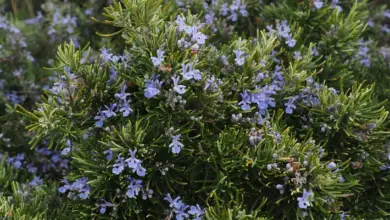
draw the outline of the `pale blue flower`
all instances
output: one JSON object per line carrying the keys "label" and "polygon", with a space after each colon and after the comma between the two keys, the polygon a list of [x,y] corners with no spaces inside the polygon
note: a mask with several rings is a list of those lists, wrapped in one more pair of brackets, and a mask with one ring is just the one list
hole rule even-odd
{"label": "pale blue flower", "polygon": [[130,182],[129,186],[127,187],[128,189],[126,193],[126,196],[130,198],[134,198],[138,195],[142,188],[142,180],[137,180],[133,178],[129,178]]}
{"label": "pale blue flower", "polygon": [[174,85],[174,91],[178,93],[179,94],[184,94],[186,91],[186,86],[182,85],[179,85],[179,77],[173,77],[175,76],[171,77],[173,81]]}
{"label": "pale blue flower", "polygon": [[238,66],[242,66],[243,65],[245,61],[244,52],[243,52],[240,50],[236,50],[232,51],[235,53],[235,61]]}
{"label": "pale blue flower", "polygon": [[169,206],[172,208],[179,209],[182,204],[181,199],[180,201],[180,197],[177,197],[174,199],[173,200],[171,196],[169,192],[164,198],[164,200],[168,201],[170,204]]}
{"label": "pale blue flower", "polygon": [[112,172],[117,175],[121,173],[124,170],[125,166],[124,158],[119,156],[118,154],[117,158],[118,157],[116,161],[115,160],[116,164],[113,165],[113,167]]}
{"label": "pale blue flower", "polygon": [[106,158],[107,160],[111,160],[113,155],[112,151],[108,149],[109,150],[107,150],[102,153],[107,154]]}
{"label": "pale blue flower", "polygon": [[156,76],[155,75],[154,80],[149,80],[151,79],[146,80],[144,94],[146,98],[151,98],[159,94],[160,92],[161,85],[164,83],[158,80],[158,76]]}
{"label": "pale blue flower", "polygon": [[108,118],[112,118],[110,117],[116,116],[115,110],[117,106],[117,104],[113,103],[115,104],[111,104],[109,107],[106,105],[105,104],[106,110],[102,111],[102,113]]}
{"label": "pale blue flower", "polygon": [[307,209],[308,206],[311,206],[310,201],[313,201],[313,193],[311,192],[307,192],[306,189],[304,189],[303,196],[297,198],[298,202],[298,207],[302,209]]}
{"label": "pale blue flower", "polygon": [[317,9],[321,9],[323,7],[324,3],[323,1],[318,0],[314,0],[313,3],[314,7]]}
{"label": "pale blue flower", "polygon": [[164,55],[165,51],[161,50],[157,50],[157,57],[151,57],[152,63],[153,61],[154,66],[158,67],[159,66],[164,62]]}
{"label": "pale blue flower", "polygon": [[190,214],[195,216],[196,218],[196,220],[200,220],[202,215],[206,214],[205,213],[204,209],[203,208],[202,210],[198,204],[195,206],[191,206],[189,211],[187,212]]}
{"label": "pale blue flower", "polygon": [[169,144],[169,146],[171,149],[172,153],[176,154],[180,153],[181,150],[184,145],[179,141],[179,140],[181,136],[181,134],[177,134],[179,135],[173,135],[171,136],[172,140],[171,144]]}
{"label": "pale blue flower", "polygon": [[103,214],[106,212],[106,208],[108,207],[112,207],[116,206],[112,203],[108,202],[105,200],[103,201],[105,202],[99,205],[100,209],[99,211],[102,215]]}

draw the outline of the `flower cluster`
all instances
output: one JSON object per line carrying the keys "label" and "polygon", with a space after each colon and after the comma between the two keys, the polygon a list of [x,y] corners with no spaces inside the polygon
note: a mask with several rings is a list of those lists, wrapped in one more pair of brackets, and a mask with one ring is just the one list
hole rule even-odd
{"label": "flower cluster", "polygon": [[172,208],[172,212],[175,216],[177,220],[192,219],[200,220],[204,214],[204,209],[201,209],[199,205],[198,204],[195,206],[191,206],[187,205],[180,200],[180,197],[176,197],[174,200],[169,193],[164,197],[164,200],[168,201],[170,203],[168,207]]}
{"label": "flower cluster", "polygon": [[143,166],[142,168],[142,160],[137,159],[135,156],[137,149],[136,149],[133,151],[129,150],[130,156],[130,157],[125,160],[123,157],[117,156],[116,164],[113,165],[113,167],[112,172],[117,175],[118,175],[123,171],[126,166],[131,169],[132,169],[132,172],[137,174],[137,175],[141,177],[145,176],[146,172],[146,170]]}
{"label": "flower cluster", "polygon": [[276,33],[279,37],[281,37],[285,39],[285,43],[290,47],[294,47],[296,44],[296,40],[292,38],[291,30],[286,20],[284,20],[277,24],[276,25],[276,31],[273,27],[273,25],[269,25],[266,27],[268,31],[268,34]]}
{"label": "flower cluster", "polygon": [[102,127],[104,124],[104,120],[111,118],[117,115],[118,112],[122,113],[123,117],[125,117],[129,116],[129,114],[133,112],[133,110],[130,105],[131,99],[129,98],[130,94],[126,92],[126,85],[124,85],[121,89],[121,91],[115,94],[115,97],[118,101],[118,103],[114,103],[110,105],[109,106],[105,105],[105,109],[103,110],[100,108],[97,114],[94,118],[96,121],[95,125],[98,127]]}
{"label": "flower cluster", "polygon": [[61,193],[66,193],[68,190],[69,192],[68,196],[74,199],[75,199],[79,198],[83,200],[88,198],[88,196],[90,193],[90,188],[88,184],[87,185],[88,178],[84,177],[75,180],[71,185],[67,179],[65,179],[61,181],[64,185],[59,188],[58,191]]}

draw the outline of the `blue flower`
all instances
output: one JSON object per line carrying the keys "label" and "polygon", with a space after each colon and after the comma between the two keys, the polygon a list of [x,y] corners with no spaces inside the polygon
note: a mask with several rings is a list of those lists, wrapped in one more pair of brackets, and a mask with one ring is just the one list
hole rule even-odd
{"label": "blue flower", "polygon": [[103,201],[105,202],[99,205],[100,209],[100,213],[103,214],[106,212],[106,208],[108,207],[112,207],[116,206],[112,203],[108,202],[105,200]]}
{"label": "blue flower", "polygon": [[115,96],[118,100],[119,98],[119,103],[118,108],[119,112],[122,112],[123,116],[126,117],[132,112],[133,112],[133,109],[131,108],[129,102],[130,104],[131,100],[127,100],[127,97],[131,95],[130,94],[125,92],[126,88],[126,86],[125,84],[122,88],[120,93],[116,93]]}
{"label": "blue flower", "polygon": [[55,163],[59,162],[61,159],[60,155],[58,154],[53,154],[51,158],[52,162]]}
{"label": "blue flower", "polygon": [[153,63],[156,67],[160,66],[162,62],[163,64],[164,60],[164,55],[165,51],[161,50],[157,50],[157,57],[151,57],[151,59]]}
{"label": "blue flower", "polygon": [[127,97],[130,96],[130,93],[126,93],[126,90],[127,86],[125,84],[121,89],[121,91],[120,92],[115,94],[115,97],[120,100],[125,102],[126,100],[127,102]]}
{"label": "blue flower", "polygon": [[130,198],[134,198],[138,195],[142,188],[142,180],[137,180],[133,178],[129,178],[130,182],[130,183],[128,187],[128,191],[126,192],[126,196]]}
{"label": "blue flower", "polygon": [[61,153],[61,155],[67,155],[70,151],[70,147],[66,147],[68,148],[64,148]]}
{"label": "blue flower", "polygon": [[319,0],[314,0],[313,2],[313,6],[314,5],[316,9],[321,9],[323,6],[324,4],[325,3]]}
{"label": "blue flower", "polygon": [[184,30],[187,34],[191,35],[191,41],[196,41],[197,43],[197,44],[201,45],[205,44],[205,41],[208,37],[202,33],[198,31],[198,27],[196,26],[186,26],[185,28],[184,26]]}
{"label": "blue flower", "polygon": [[179,94],[184,94],[186,91],[186,86],[182,85],[179,85],[179,77],[172,76],[171,78],[172,78],[174,85],[174,91],[178,93]]}
{"label": "blue flower", "polygon": [[200,71],[197,69],[193,69],[193,63],[185,64],[183,62],[182,67],[182,73],[181,73],[184,79],[187,80],[194,79],[198,81],[201,80],[202,76]]}
{"label": "blue flower", "polygon": [[341,175],[340,174],[338,181],[338,182],[342,183],[346,181],[345,180],[343,176]]}
{"label": "blue flower", "polygon": [[297,198],[298,202],[298,207],[302,209],[307,209],[308,206],[311,206],[310,201],[313,201],[313,193],[311,192],[307,192],[306,189],[304,189],[303,196]]}
{"label": "blue flower", "polygon": [[124,158],[119,156],[118,154],[117,158],[118,157],[116,161],[115,160],[116,164],[113,165],[113,167],[112,172],[117,175],[121,173],[124,170],[125,166]]}
{"label": "blue flower", "polygon": [[386,164],[379,167],[381,170],[385,170],[390,169],[390,164],[386,162]]}
{"label": "blue flower", "polygon": [[179,139],[181,136],[181,134],[177,134],[179,135],[173,135],[171,136],[172,140],[171,144],[169,144],[169,146],[171,149],[172,153],[176,154],[180,153],[181,149],[184,145],[179,141]]}
{"label": "blue flower", "polygon": [[108,118],[112,118],[110,117],[116,116],[115,110],[117,106],[117,104],[113,103],[115,104],[110,105],[109,107],[106,105],[105,104],[106,110],[102,111],[102,113]]}
{"label": "blue flower", "polygon": [[240,50],[235,50],[233,51],[235,54],[235,61],[238,66],[242,66],[243,65],[245,61],[245,57],[243,57],[244,54],[245,53]]}
{"label": "blue flower", "polygon": [[131,113],[133,112],[133,109],[131,108],[129,102],[131,101],[126,101],[128,102],[124,102],[122,103],[118,106],[119,112],[122,112],[122,114],[125,118],[126,117]]}
{"label": "blue flower", "polygon": [[242,110],[245,111],[246,111],[250,109],[251,98],[251,94],[247,91],[243,91],[245,92],[241,93],[242,100],[237,104],[240,105]]}
{"label": "blue flower", "polygon": [[112,151],[108,149],[109,150],[107,150],[102,153],[107,154],[106,158],[107,160],[111,160],[113,155]]}
{"label": "blue flower", "polygon": [[302,56],[300,52],[299,51],[295,51],[293,54],[294,59],[298,60],[302,60]]}
{"label": "blue flower", "polygon": [[97,120],[95,124],[98,127],[102,127],[104,122],[103,122],[106,118],[106,116],[103,111],[101,111],[100,107],[99,110],[97,114],[98,115],[94,117],[94,120]]}
{"label": "blue flower", "polygon": [[127,163],[128,167],[132,169],[132,172],[138,173],[136,174],[141,177],[145,176],[146,172],[146,170],[141,164],[142,162],[143,161],[136,158],[135,155],[137,151],[137,149],[136,149],[133,151],[129,150],[130,154],[130,158],[126,159],[125,162]]}
{"label": "blue flower", "polygon": [[202,215],[206,214],[205,213],[204,209],[201,209],[199,205],[198,204],[195,206],[191,206],[189,211],[187,212],[190,214],[195,216],[196,218],[196,220],[200,219],[198,220],[200,220]]}
{"label": "blue flower", "polygon": [[180,197],[177,197],[174,199],[173,200],[171,196],[169,192],[166,196],[165,198],[164,196],[164,200],[168,201],[170,204],[169,206],[172,208],[179,209],[182,203],[180,199]]}
{"label": "blue flower", "polygon": [[130,156],[131,157],[125,160],[125,161],[128,165],[129,168],[134,168],[132,169],[136,168],[137,164],[140,163],[140,160],[135,157],[135,155],[137,151],[137,149],[136,149],[133,151],[129,150]]}
{"label": "blue flower", "polygon": [[285,103],[286,108],[285,111],[288,114],[292,114],[294,109],[296,109],[296,106],[294,104],[296,98],[294,97],[292,98],[290,98],[287,103]]}
{"label": "blue flower", "polygon": [[162,84],[157,78],[159,76],[155,76],[155,79],[153,80],[148,79],[145,84],[145,87],[144,94],[146,98],[151,98],[159,94],[160,92],[160,88]]}
{"label": "blue flower", "polygon": [[37,167],[33,166],[33,163],[32,165],[31,163],[27,165],[28,172],[32,173],[36,173],[37,171]]}
{"label": "blue flower", "polygon": [[70,189],[71,187],[71,186],[67,179],[64,179],[60,182],[66,184],[58,189],[58,190],[60,193],[64,193]]}
{"label": "blue flower", "polygon": [[40,185],[44,182],[43,181],[40,177],[36,176],[35,176],[33,180],[29,183],[30,185],[35,187],[36,186]]}
{"label": "blue flower", "polygon": [[111,60],[113,56],[113,54],[109,52],[110,50],[111,49],[107,49],[103,47],[103,48],[100,49],[101,53],[101,56],[104,61],[107,62]]}
{"label": "blue flower", "polygon": [[388,8],[384,13],[384,17],[389,18],[390,18],[390,11]]}
{"label": "blue flower", "polygon": [[333,162],[330,162],[327,167],[329,169],[333,169],[337,167],[337,164]]}
{"label": "blue flower", "polygon": [[227,6],[227,3],[223,3],[225,4],[222,4],[220,11],[220,12],[222,16],[226,16],[229,10]]}
{"label": "blue flower", "polygon": [[178,205],[180,207],[175,209],[177,210],[174,210],[174,211],[176,215],[176,220],[181,220],[189,218],[189,215],[186,210],[187,210],[189,206],[184,204],[184,203],[180,201]]}
{"label": "blue flower", "polygon": [[[267,110],[269,106],[274,107],[275,107],[275,103],[274,98],[271,97],[271,95],[275,94],[275,88],[276,87],[267,85],[263,87],[260,92],[252,94],[251,99],[252,97],[252,103],[256,103],[258,107],[259,111],[260,114],[265,115],[266,111]],[[257,86],[255,90],[259,90],[261,88]]]}

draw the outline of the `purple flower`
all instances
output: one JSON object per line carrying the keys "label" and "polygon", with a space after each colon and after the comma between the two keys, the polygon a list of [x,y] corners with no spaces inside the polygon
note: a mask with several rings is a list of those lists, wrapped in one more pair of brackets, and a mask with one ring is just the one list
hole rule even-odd
{"label": "purple flower", "polygon": [[138,176],[142,177],[145,176],[146,172],[146,169],[141,165],[142,161],[136,158],[135,155],[137,151],[137,149],[136,149],[133,151],[129,150],[130,154],[130,158],[126,159],[125,162],[127,163],[128,167],[132,169],[132,172],[136,172]]}
{"label": "purple flower", "polygon": [[381,170],[385,170],[390,169],[390,164],[386,162],[386,164],[379,167]]}
{"label": "purple flower", "polygon": [[58,190],[60,193],[64,193],[70,189],[71,187],[71,186],[67,179],[64,179],[60,182],[66,184],[58,189]]}
{"label": "purple flower", "polygon": [[145,87],[144,94],[146,98],[151,98],[159,94],[160,92],[160,90],[159,90],[162,84],[157,78],[159,76],[155,76],[155,79],[153,80],[148,79],[145,84]]}
{"label": "purple flower", "polygon": [[70,147],[66,147],[68,148],[64,148],[61,153],[61,155],[67,155],[70,151]]}
{"label": "purple flower", "polygon": [[108,202],[105,200],[103,201],[105,202],[99,205],[100,209],[100,213],[103,214],[106,212],[106,208],[108,207],[112,207],[116,206],[112,203]]}
{"label": "purple flower", "polygon": [[185,64],[183,62],[182,67],[182,73],[181,73],[184,79],[187,80],[194,79],[198,81],[201,80],[202,77],[200,71],[197,69],[193,69],[193,63]]}
{"label": "purple flower", "polygon": [[173,81],[174,85],[174,91],[178,93],[179,94],[184,94],[186,91],[186,86],[177,84],[179,83],[179,77],[172,76],[174,77],[171,77]]}
{"label": "purple flower", "polygon": [[191,26],[193,27],[187,26],[184,29],[184,30],[187,34],[191,35],[191,41],[196,41],[197,43],[197,44],[201,45],[205,44],[205,41],[208,37],[202,33],[198,31],[198,27],[196,26]]}
{"label": "purple flower", "polygon": [[107,153],[106,159],[108,160],[111,160],[113,155],[112,151],[108,149],[109,150],[107,150],[103,152],[106,156]]}
{"label": "purple flower", "polygon": [[251,98],[251,94],[247,91],[243,91],[245,92],[241,93],[242,101],[241,101],[237,104],[240,105],[242,110],[245,111],[249,110],[250,108]]}
{"label": "purple flower", "polygon": [[185,21],[185,19],[179,15],[178,15],[175,21],[175,22],[178,26],[178,29],[180,32],[183,31],[186,26]]}
{"label": "purple flower", "polygon": [[30,185],[35,187],[36,186],[40,185],[44,182],[43,181],[40,177],[36,176],[35,176],[33,180],[29,183]]}
{"label": "purple flower", "polygon": [[125,166],[124,158],[119,156],[118,154],[117,158],[118,157],[116,161],[115,160],[116,164],[113,165],[113,167],[112,172],[117,175],[121,173],[124,170]]}
{"label": "purple flower", "polygon": [[170,204],[169,206],[172,208],[179,209],[182,203],[180,199],[180,197],[176,197],[175,199],[172,199],[171,195],[169,193],[165,196],[167,197],[164,197],[164,200],[168,201]]}
{"label": "purple flower", "polygon": [[331,7],[332,8],[334,8],[337,9],[340,13],[342,10],[341,6],[337,5],[339,2],[339,0],[332,0]]}
{"label": "purple flower", "polygon": [[238,66],[242,66],[243,65],[245,61],[245,57],[242,57],[244,54],[245,53],[240,50],[235,50],[232,52],[234,52],[236,57],[235,60],[235,61]]}
{"label": "purple flower", "polygon": [[125,85],[122,87],[120,92],[115,94],[115,97],[120,100],[122,101],[126,101],[128,96],[130,96],[130,93],[126,93],[126,90],[127,86]]}
{"label": "purple flower", "polygon": [[175,208],[177,209],[173,211],[176,213],[176,220],[181,220],[188,219],[189,217],[189,215],[186,210],[187,210],[189,206],[187,205],[186,205],[180,201],[179,206],[179,208]]}
{"label": "purple flower", "polygon": [[87,185],[86,185],[81,189],[79,191],[79,195],[78,193],[79,198],[85,200],[83,199],[87,199],[90,192],[90,187]]}
{"label": "purple flower", "polygon": [[55,154],[53,155],[52,155],[51,159],[53,163],[56,163],[60,161],[61,159],[60,155],[59,154]]}
{"label": "purple flower", "polygon": [[[274,107],[275,107],[275,103],[274,98],[271,97],[271,95],[275,94],[275,90],[274,92],[275,87],[266,85],[267,86],[263,87],[261,91],[257,93],[252,94],[251,99],[252,97],[252,103],[256,103],[260,114],[265,115],[266,111],[267,110],[269,106]],[[255,88],[258,90],[261,88],[259,87]]]}
{"label": "purple flower", "polygon": [[104,122],[103,122],[106,118],[105,114],[100,110],[102,109],[99,109],[97,116],[93,117],[95,118],[93,119],[98,121],[94,124],[98,127],[102,127]]}
{"label": "purple flower", "polygon": [[311,201],[313,201],[313,193],[311,192],[307,192],[306,189],[304,189],[303,196],[297,198],[298,202],[298,207],[302,209],[306,209],[307,207],[311,205],[310,202]]}
{"label": "purple flower", "polygon": [[202,210],[198,204],[195,206],[191,206],[189,211],[187,212],[190,214],[196,216],[196,218],[197,220],[202,218],[200,217],[205,214],[205,212],[203,208]]}
{"label": "purple flower", "polygon": [[299,60],[303,59],[302,58],[301,53],[299,51],[295,51],[293,54],[294,59]]}
{"label": "purple flower", "polygon": [[226,16],[229,10],[227,6],[227,3],[223,3],[225,4],[222,4],[220,11],[220,12],[222,16]]}
{"label": "purple flower", "polygon": [[287,114],[292,114],[294,109],[296,109],[296,106],[294,105],[295,99],[295,97],[291,98],[290,98],[287,103],[285,103],[286,108],[285,111]]}
{"label": "purple flower", "polygon": [[313,3],[316,9],[319,9],[323,7],[324,4],[325,3],[319,0],[314,0]]}
{"label": "purple flower", "polygon": [[179,135],[173,135],[171,136],[172,140],[172,141],[169,145],[169,146],[171,149],[172,153],[176,154],[180,153],[181,149],[184,145],[179,141],[179,139],[181,136],[181,134],[177,134]]}
{"label": "purple flower", "polygon": [[390,18],[390,11],[388,8],[384,13],[384,17],[389,18]]}
{"label": "purple flower", "polygon": [[290,37],[290,38],[287,39],[286,44],[290,47],[294,47],[296,44],[296,40],[294,40],[294,39]]}
{"label": "purple flower", "polygon": [[106,104],[105,106],[106,108],[107,109],[101,112],[108,118],[112,118],[110,117],[116,116],[115,109],[117,106],[117,104],[112,104],[112,106],[111,104],[109,108]]}
{"label": "purple flower", "polygon": [[333,169],[337,167],[337,164],[333,162],[330,162],[327,167],[329,168],[327,169]]}
{"label": "purple flower", "polygon": [[151,57],[152,63],[153,61],[154,66],[158,67],[159,66],[164,62],[164,55],[165,51],[161,50],[157,50],[157,57]]}
{"label": "purple flower", "polygon": [[134,198],[138,195],[142,188],[142,180],[137,180],[133,178],[130,178],[130,183],[128,187],[128,189],[126,193],[126,196],[130,198]]}
{"label": "purple flower", "polygon": [[113,55],[114,54],[110,53],[110,49],[107,49],[103,47],[103,48],[100,49],[101,53],[101,55],[102,59],[106,62],[110,61],[113,57]]}
{"label": "purple flower", "polygon": [[30,163],[30,164],[27,165],[28,172],[32,173],[36,173],[37,172],[37,168],[33,166],[34,165]]}

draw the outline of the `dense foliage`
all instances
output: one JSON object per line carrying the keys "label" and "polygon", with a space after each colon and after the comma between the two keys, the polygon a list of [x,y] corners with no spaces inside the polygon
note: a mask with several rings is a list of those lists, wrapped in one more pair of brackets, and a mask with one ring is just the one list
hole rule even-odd
{"label": "dense foliage", "polygon": [[17,219],[267,219],[346,219],[387,218],[389,214],[390,191],[388,187],[390,160],[388,105],[389,59],[390,10],[378,1],[303,1],[214,0],[208,1],[186,0],[125,0],[100,3],[100,1],[47,1],[27,3],[26,10],[19,11],[14,1],[4,2],[2,11],[10,13],[0,19],[0,60],[1,84],[0,108],[2,161],[0,165],[0,184],[3,193],[0,197],[0,215]]}

